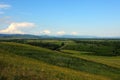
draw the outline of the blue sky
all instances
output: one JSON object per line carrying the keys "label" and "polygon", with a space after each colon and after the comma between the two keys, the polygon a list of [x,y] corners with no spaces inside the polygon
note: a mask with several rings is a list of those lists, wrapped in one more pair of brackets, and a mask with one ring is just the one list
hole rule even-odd
{"label": "blue sky", "polygon": [[0,0],[0,33],[18,33],[35,34],[39,35],[43,34],[52,35],[61,35],[65,34],[80,35],[85,35],[104,36],[120,36],[120,0]]}

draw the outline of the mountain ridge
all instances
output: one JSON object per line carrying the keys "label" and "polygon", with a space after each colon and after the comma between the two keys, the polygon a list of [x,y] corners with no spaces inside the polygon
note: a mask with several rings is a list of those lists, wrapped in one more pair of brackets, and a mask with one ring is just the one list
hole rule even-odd
{"label": "mountain ridge", "polygon": [[15,39],[35,39],[48,38],[89,38],[87,39],[94,38],[96,39],[99,38],[97,39],[102,38],[100,39],[104,38],[106,38],[110,39],[108,38],[113,39],[120,39],[120,37],[100,37],[96,36],[82,35],[55,35],[57,36],[49,35],[40,35],[26,34],[0,34],[0,38],[8,38],[12,39],[10,38]]}

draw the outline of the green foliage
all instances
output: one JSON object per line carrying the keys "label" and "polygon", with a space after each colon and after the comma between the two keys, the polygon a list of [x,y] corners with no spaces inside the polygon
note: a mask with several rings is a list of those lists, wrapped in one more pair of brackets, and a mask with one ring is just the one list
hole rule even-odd
{"label": "green foliage", "polygon": [[76,43],[68,44],[62,49],[74,50],[81,51],[86,51],[95,53],[91,55],[98,55],[102,56],[100,55],[105,56],[119,56],[120,54],[120,41],[118,41],[114,40],[110,41],[99,40],[101,41],[97,40],[93,41],[95,40],[91,41],[93,40],[83,40],[85,41],[81,40],[74,40],[75,42]]}
{"label": "green foliage", "polygon": [[45,42],[28,42],[25,44],[30,44],[30,45],[42,47],[47,48],[53,50],[57,50],[60,46],[61,45],[51,43]]}

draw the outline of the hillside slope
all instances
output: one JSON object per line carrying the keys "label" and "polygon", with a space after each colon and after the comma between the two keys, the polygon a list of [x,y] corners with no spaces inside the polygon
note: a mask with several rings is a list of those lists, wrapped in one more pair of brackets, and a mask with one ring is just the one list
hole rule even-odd
{"label": "hillside slope", "polygon": [[[84,59],[76,58],[78,57],[73,57],[69,55],[62,53],[57,52],[50,50],[38,47],[36,47],[28,45],[15,43],[5,42],[1,42],[0,45],[1,49],[0,47],[1,53],[8,53],[10,55],[18,55],[20,57],[25,57],[30,59],[34,59],[38,61],[38,63],[42,61],[43,62],[46,64],[48,64],[54,66],[58,66],[59,68],[61,67],[63,68],[59,71],[58,72],[62,71],[64,73],[62,74],[60,73],[62,77],[64,77],[66,72],[66,76],[67,75],[66,70],[70,72],[67,72],[72,75],[71,73],[73,73],[70,71],[78,72],[78,74],[80,73],[84,73],[82,78],[82,76],[78,75],[79,78],[76,77],[78,76],[76,75],[73,77],[69,75],[67,76],[71,79],[65,79],[65,80],[69,80],[75,78],[78,78],[76,80],[80,80],[80,76],[83,80],[87,78],[84,78],[86,73],[89,74],[90,74],[90,77],[86,79],[91,80],[91,75],[96,75],[102,76],[109,77],[114,80],[118,80],[119,78],[120,70],[119,68],[115,68],[102,64],[94,62],[89,61]],[[23,61],[22,66],[21,64],[21,68],[23,66],[24,67],[23,65],[27,65],[27,61],[26,60],[24,64],[24,59],[21,59],[20,61],[18,57],[18,60],[21,62]],[[56,68],[51,68],[54,74],[54,72],[57,72],[53,70],[59,70]],[[31,66],[29,67],[34,69],[34,66]],[[17,63],[18,62],[14,63],[12,64],[19,64],[19,62]],[[48,73],[44,75],[47,75],[48,74],[48,76],[51,74],[49,74]],[[12,61],[17,60],[17,58],[16,58]],[[4,60],[8,60],[9,58],[7,59],[2,59]],[[9,59],[11,60],[14,58]],[[3,62],[5,61],[0,61]],[[34,65],[34,60],[33,63]],[[30,71],[29,69],[28,72]],[[100,79],[103,77],[99,78]],[[96,80],[98,79],[97,77]],[[46,69],[48,69],[47,67]],[[52,75],[53,77],[53,74]]]}
{"label": "hillside slope", "polygon": [[[99,56],[93,55],[89,55],[90,52],[77,51],[73,50],[62,50],[60,51],[66,54],[70,54],[69,55],[77,57],[91,61],[99,63],[106,64],[106,65],[118,68],[120,68],[120,56]],[[87,53],[87,54],[86,55],[86,53]]]}
{"label": "hillside slope", "polygon": [[14,54],[12,54],[2,50],[0,50],[0,80],[62,80],[60,79],[69,80],[89,80],[93,79],[98,80],[110,80],[109,78],[102,76],[95,75],[83,72],[71,70],[72,69],[63,68],[59,67],[44,63],[44,62],[29,58],[25,57],[18,56]]}

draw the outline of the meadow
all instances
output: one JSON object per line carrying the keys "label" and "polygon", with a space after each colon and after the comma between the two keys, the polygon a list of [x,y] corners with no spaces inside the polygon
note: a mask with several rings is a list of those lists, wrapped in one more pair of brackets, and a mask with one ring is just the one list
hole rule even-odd
{"label": "meadow", "polygon": [[19,39],[9,39],[7,40],[0,40],[0,80],[119,80],[120,76],[120,40],[89,40],[69,39],[23,39],[25,40]]}

